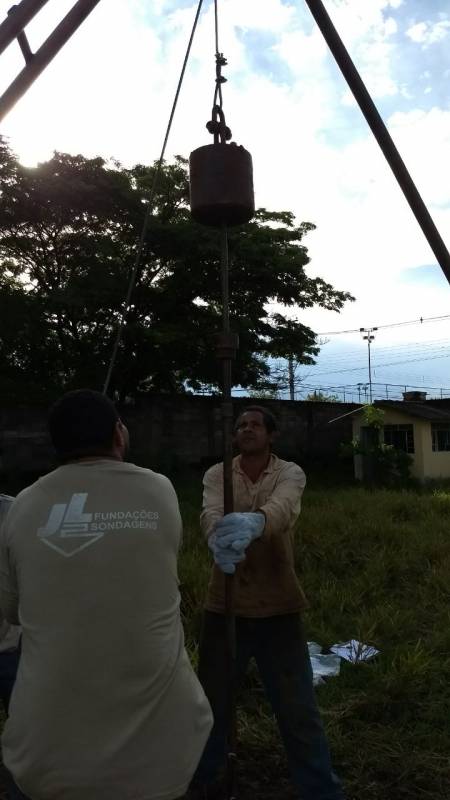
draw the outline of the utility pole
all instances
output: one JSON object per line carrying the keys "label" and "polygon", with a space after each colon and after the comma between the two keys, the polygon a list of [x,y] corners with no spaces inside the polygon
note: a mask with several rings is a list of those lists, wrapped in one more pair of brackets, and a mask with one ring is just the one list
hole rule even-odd
{"label": "utility pole", "polygon": [[371,364],[371,344],[375,337],[373,333],[379,329],[377,327],[365,328],[361,327],[360,331],[363,335],[363,339],[367,341],[368,345],[368,364],[369,386],[369,401],[372,405],[372,387]]}
{"label": "utility pole", "polygon": [[294,361],[292,356],[289,356],[288,361],[288,378],[289,386],[290,400],[295,401],[295,380]]}

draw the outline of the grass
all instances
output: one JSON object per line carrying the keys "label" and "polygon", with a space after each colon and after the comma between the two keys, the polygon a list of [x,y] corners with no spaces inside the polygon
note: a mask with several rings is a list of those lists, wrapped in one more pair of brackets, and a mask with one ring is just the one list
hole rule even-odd
{"label": "grass", "polygon": [[[359,665],[342,664],[341,674],[316,690],[332,751],[335,768],[343,780],[350,800],[448,800],[450,796],[450,488],[431,488],[425,491],[368,490],[353,488],[306,490],[299,528],[296,553],[298,574],[311,604],[305,618],[309,637],[327,648],[338,641],[356,638],[381,650],[375,661]],[[252,671],[243,692],[239,714],[241,798],[293,798],[278,734],[260,688],[256,673]],[[199,491],[180,486],[179,491],[185,526],[185,536],[180,565],[186,640],[195,664],[202,605],[209,575],[209,555],[198,529]]]}

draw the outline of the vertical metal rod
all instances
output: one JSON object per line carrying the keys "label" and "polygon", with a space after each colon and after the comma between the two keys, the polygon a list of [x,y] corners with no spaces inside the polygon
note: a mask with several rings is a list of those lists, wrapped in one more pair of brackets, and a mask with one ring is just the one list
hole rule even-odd
{"label": "vertical metal rod", "polygon": [[428,242],[449,283],[450,283],[450,254],[396,147],[351,58],[333,24],[321,0],[305,0],[315,20],[374,135]]}
{"label": "vertical metal rod", "polygon": [[[229,716],[227,767],[227,794],[228,800],[236,799],[236,760],[237,738],[236,681],[236,632],[234,606],[235,581],[233,575],[225,575],[225,607],[228,662],[228,692]],[[223,435],[223,478],[224,514],[232,513],[233,509],[233,492],[232,469],[233,447],[233,411],[231,398],[232,380],[232,360],[231,353],[229,357],[223,358],[223,390],[222,413]],[[224,223],[221,227],[221,271],[222,293],[222,318],[224,339],[230,335],[229,290],[228,241],[227,227]]]}
{"label": "vertical metal rod", "polygon": [[49,0],[23,0],[19,4],[11,7],[6,18],[0,26],[0,55],[18,35],[48,1]]}
{"label": "vertical metal rod", "polygon": [[54,30],[11,84],[0,99],[0,122],[53,59],[56,54],[65,44],[101,0],[79,0]]}

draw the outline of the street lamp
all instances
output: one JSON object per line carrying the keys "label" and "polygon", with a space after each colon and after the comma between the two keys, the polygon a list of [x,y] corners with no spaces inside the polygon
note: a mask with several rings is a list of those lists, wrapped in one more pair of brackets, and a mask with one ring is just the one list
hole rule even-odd
{"label": "street lamp", "polygon": [[378,327],[365,328],[361,327],[360,331],[363,335],[363,339],[367,341],[368,347],[368,363],[369,385],[369,401],[372,405],[372,388],[371,365],[371,342],[375,339],[374,332],[378,330]]}

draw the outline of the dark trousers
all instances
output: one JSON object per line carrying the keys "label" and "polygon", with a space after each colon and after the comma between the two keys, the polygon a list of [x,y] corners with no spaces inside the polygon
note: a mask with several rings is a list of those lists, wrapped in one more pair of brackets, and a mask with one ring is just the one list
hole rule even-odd
{"label": "dark trousers", "polygon": [[25,795],[24,795],[12,780],[11,777],[10,782],[8,789],[8,800],[31,800]]}
{"label": "dark trousers", "polygon": [[0,653],[0,698],[2,701],[6,715],[8,714],[9,708],[9,704],[13,687],[15,682],[20,656],[20,647],[15,650],[7,652]]}
{"label": "dark trousers", "polygon": [[[250,658],[255,657],[262,682],[276,718],[284,745],[293,782],[304,800],[345,800],[339,780],[332,771],[328,746],[315,698],[312,671],[304,630],[298,613],[267,618],[236,618],[236,679],[238,686],[245,674]],[[195,781],[207,783],[213,782],[225,761],[229,718],[229,708],[227,688],[227,649],[225,619],[223,615],[205,612],[199,654],[199,678],[211,705],[214,717],[214,725],[195,775]]]}

